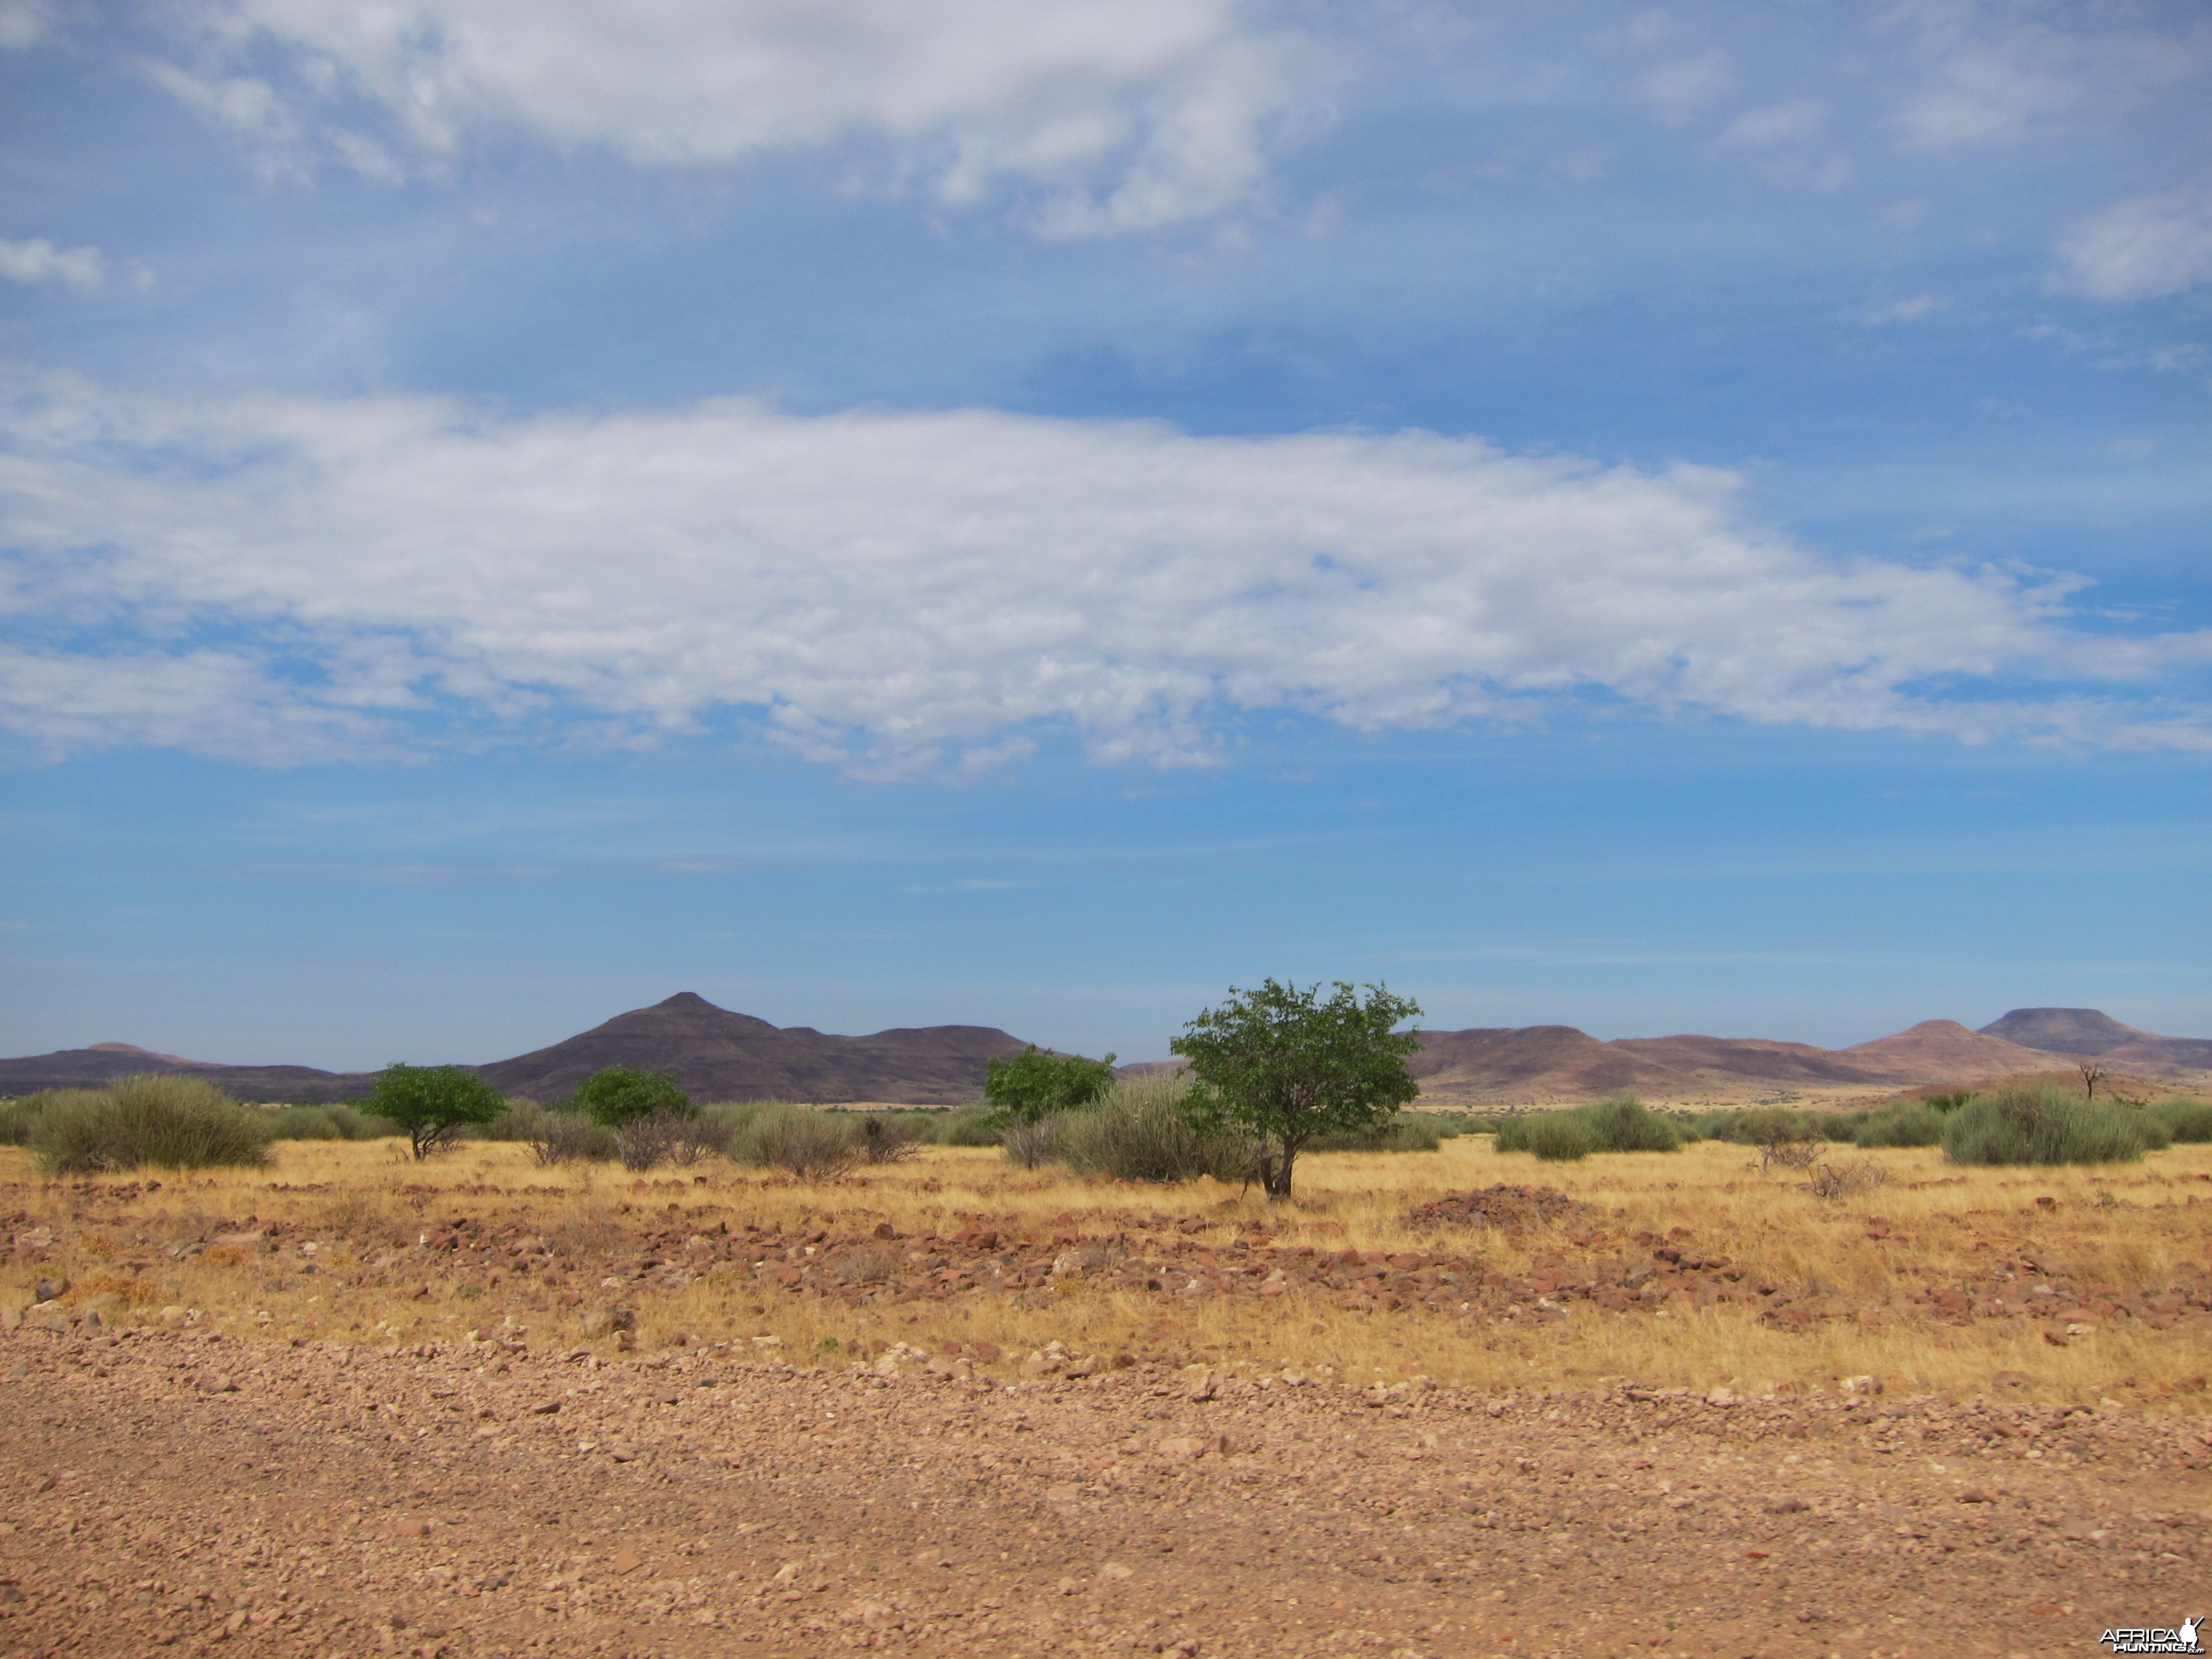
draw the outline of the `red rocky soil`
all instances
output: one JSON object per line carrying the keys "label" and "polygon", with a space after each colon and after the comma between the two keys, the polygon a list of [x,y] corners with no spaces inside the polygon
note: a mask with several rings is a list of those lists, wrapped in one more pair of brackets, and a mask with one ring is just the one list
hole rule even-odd
{"label": "red rocky soil", "polygon": [[2206,1609],[2212,1439],[2203,1421],[2118,1411],[1832,1395],[1765,1401],[1641,1389],[1495,1396],[1414,1385],[1365,1392],[1136,1366],[995,1382],[896,1350],[866,1370],[800,1370],[719,1349],[598,1359],[473,1344],[465,1352],[394,1351],[27,1323],[1,1341],[0,1655],[812,1656],[860,1649],[978,1657],[1043,1654],[1332,1655],[2089,1653],[2107,1626],[2171,1624]]}
{"label": "red rocky soil", "polygon": [[[2069,1264],[2036,1241],[2034,1225],[1975,1235],[1989,1218],[1941,1217],[1910,1231],[1869,1218],[1864,1236],[1881,1250],[1896,1287],[1886,1306],[1775,1282],[1675,1226],[1665,1233],[1628,1227],[1550,1188],[1499,1186],[1449,1196],[1408,1213],[1427,1248],[1385,1255],[1280,1243],[1260,1224],[1128,1211],[1036,1226],[1011,1218],[966,1217],[956,1231],[909,1234],[862,1207],[780,1224],[744,1222],[738,1206],[714,1198],[622,1205],[617,1237],[585,1244],[540,1237],[528,1215],[465,1212],[427,1223],[415,1243],[371,1251],[354,1267],[321,1268],[301,1247],[333,1237],[331,1228],[253,1217],[150,1223],[128,1208],[160,1187],[75,1188],[74,1235],[122,1235],[127,1253],[107,1265],[129,1274],[212,1249],[260,1259],[272,1273],[264,1288],[278,1295],[317,1282],[427,1300],[451,1291],[528,1293],[543,1311],[577,1320],[599,1305],[710,1277],[744,1276],[763,1297],[823,1298],[856,1306],[951,1300],[973,1295],[1033,1296],[1071,1273],[1091,1289],[1239,1299],[1291,1294],[1364,1312],[1412,1309],[1480,1322],[1562,1315],[1577,1300],[1616,1313],[1653,1314],[1668,1304],[1743,1306],[1775,1328],[1806,1332],[1833,1319],[1869,1324],[2032,1322],[2057,1346],[2095,1324],[2120,1321],[2212,1343],[2212,1277],[2175,1277],[2156,1293],[2121,1294],[2078,1282]],[[49,1223],[24,1212],[0,1217],[10,1241],[0,1262],[38,1275],[67,1240]],[[1971,1235],[1991,1249],[1970,1273],[1941,1267],[1927,1249],[1945,1231]],[[1549,1241],[1524,1270],[1503,1271],[1484,1253],[1498,1239],[1520,1246],[1532,1235]],[[512,1200],[515,1194],[465,1188],[401,1189],[441,1204]],[[73,1325],[81,1310],[57,1304],[42,1315]],[[687,1183],[668,1181],[651,1189],[693,1194]]]}

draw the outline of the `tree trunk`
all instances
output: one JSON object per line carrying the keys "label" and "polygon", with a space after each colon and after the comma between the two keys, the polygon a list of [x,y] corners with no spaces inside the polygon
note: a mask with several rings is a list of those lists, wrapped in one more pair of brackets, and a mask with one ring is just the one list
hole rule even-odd
{"label": "tree trunk", "polygon": [[1292,1172],[1297,1149],[1285,1144],[1279,1167],[1270,1159],[1263,1158],[1261,1168],[1263,1185],[1270,1201],[1285,1200],[1291,1196]]}

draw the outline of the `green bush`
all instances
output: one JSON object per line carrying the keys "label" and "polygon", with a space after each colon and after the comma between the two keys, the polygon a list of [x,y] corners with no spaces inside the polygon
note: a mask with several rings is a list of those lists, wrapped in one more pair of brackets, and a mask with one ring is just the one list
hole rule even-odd
{"label": "green bush", "polygon": [[1164,1074],[1124,1081],[1099,1107],[1061,1118],[1053,1156],[1079,1177],[1174,1183],[1207,1176],[1218,1180],[1243,1182],[1254,1178],[1256,1147],[1247,1136],[1232,1128],[1209,1129],[1195,1121],[1187,1108],[1189,1084],[1184,1076]]}
{"label": "green bush", "polygon": [[1610,1152],[1674,1152],[1681,1145],[1680,1132],[1670,1120],[1649,1111],[1632,1093],[1623,1091],[1579,1109],[1598,1144],[1598,1150]]}
{"label": "green bush", "polygon": [[1498,1132],[1497,1148],[1501,1152],[1528,1152],[1546,1161],[1577,1161],[1601,1149],[1597,1133],[1579,1110],[1566,1110],[1530,1114],[1510,1120]]}
{"label": "green bush", "polygon": [[49,1174],[81,1174],[144,1167],[256,1166],[265,1163],[270,1133],[265,1114],[239,1103],[204,1081],[188,1076],[149,1075],[118,1079],[104,1091],[54,1091],[32,1125],[28,1144]]}
{"label": "green bush", "polygon": [[1747,1146],[1768,1146],[1792,1140],[1813,1140],[1821,1137],[1822,1125],[1806,1116],[1778,1107],[1720,1111],[1703,1115],[1693,1121],[1698,1138]]}
{"label": "green bush", "polygon": [[34,1126],[43,1114],[57,1103],[97,1098],[100,1091],[73,1089],[41,1091],[13,1101],[0,1103],[0,1145],[28,1146]]}
{"label": "green bush", "polygon": [[1371,1129],[1317,1135],[1305,1143],[1305,1152],[1434,1152],[1445,1139],[1455,1138],[1466,1132],[1468,1120],[1439,1113],[1401,1112],[1388,1122]]}
{"label": "green bush", "polygon": [[697,1112],[664,1106],[626,1119],[611,1130],[618,1158],[628,1169],[642,1171],[668,1162],[688,1167],[707,1155],[727,1153],[733,1134],[720,1120]]}
{"label": "green bush", "polygon": [[266,1114],[273,1139],[299,1139],[361,1141],[384,1138],[392,1133],[390,1124],[366,1115],[347,1103],[324,1105],[290,1105],[276,1108]]}
{"label": "green bush", "polygon": [[1031,1043],[1020,1055],[1009,1059],[993,1057],[988,1062],[984,1097],[1000,1121],[1035,1123],[1048,1116],[1093,1105],[1114,1086],[1113,1054],[1100,1060],[1040,1049]]}
{"label": "green bush", "polygon": [[2051,1085],[2014,1085],[1975,1099],[1950,1115],[1942,1140],[1947,1157],[1958,1164],[2062,1164],[2140,1160],[2149,1143],[2142,1113],[2119,1107],[2095,1105]]}
{"label": "green bush", "polygon": [[1576,1160],[1598,1152],[1674,1152],[1683,1143],[1681,1132],[1673,1121],[1650,1111],[1626,1091],[1580,1108],[1522,1115],[1504,1120],[1498,1129],[1498,1152],[1527,1152],[1549,1160]]}
{"label": "green bush", "polygon": [[569,1103],[572,1109],[583,1112],[606,1127],[618,1128],[623,1122],[659,1111],[674,1111],[690,1116],[696,1109],[691,1100],[671,1078],[660,1073],[617,1066],[605,1067],[585,1079],[577,1087]]}
{"label": "green bush", "polygon": [[527,1097],[507,1097],[499,1114],[487,1122],[471,1126],[466,1132],[468,1139],[499,1143],[531,1142],[546,1109],[536,1100]]}
{"label": "green bush", "polygon": [[569,1110],[549,1110],[531,1101],[511,1102],[501,1121],[512,1138],[529,1143],[537,1163],[550,1167],[572,1162],[605,1162],[619,1158],[622,1149],[616,1132],[582,1112]]}
{"label": "green bush", "polygon": [[727,1152],[734,1160],[750,1166],[780,1169],[803,1179],[826,1178],[843,1172],[863,1158],[859,1133],[848,1118],[809,1107],[779,1103],[767,1105],[744,1116],[732,1135]]}
{"label": "green bush", "polygon": [[1947,1124],[1947,1115],[1923,1103],[1911,1102],[1893,1104],[1863,1116],[1856,1125],[1855,1142],[1863,1148],[1915,1148],[1942,1145]]}
{"label": "green bush", "polygon": [[960,1107],[943,1115],[932,1127],[931,1138],[934,1144],[949,1146],[980,1147],[1000,1145],[1000,1131],[995,1121],[995,1115],[986,1108]]}
{"label": "green bush", "polygon": [[2165,1127],[2174,1142],[2198,1144],[2212,1141],[2212,1103],[2194,1099],[2179,1098],[2168,1100],[2150,1109],[2150,1115]]}
{"label": "green bush", "polygon": [[1440,1146],[1444,1135],[1433,1123],[1401,1114],[1387,1123],[1366,1130],[1318,1134],[1307,1142],[1304,1151],[1310,1152],[1435,1152]]}

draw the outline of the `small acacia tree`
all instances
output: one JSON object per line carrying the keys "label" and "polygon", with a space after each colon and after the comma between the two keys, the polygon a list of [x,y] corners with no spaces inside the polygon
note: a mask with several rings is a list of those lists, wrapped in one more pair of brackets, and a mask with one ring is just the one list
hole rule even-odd
{"label": "small acacia tree", "polygon": [[696,1112],[693,1103],[672,1078],[661,1073],[616,1066],[605,1067],[590,1075],[578,1085],[571,1103],[604,1125],[613,1129],[659,1111],[690,1118]]}
{"label": "small acacia tree", "polygon": [[984,1096],[999,1123],[1034,1123],[1048,1115],[1094,1104],[1113,1087],[1115,1055],[1109,1053],[1102,1060],[1042,1050],[1031,1043],[1021,1055],[1008,1059],[994,1057],[988,1061]]}
{"label": "small acacia tree", "polygon": [[488,1122],[500,1115],[505,1103],[499,1091],[472,1072],[451,1065],[424,1068],[394,1062],[378,1075],[365,1109],[407,1131],[415,1158],[421,1159],[452,1143],[467,1124]]}
{"label": "small acacia tree", "polygon": [[1188,1060],[1194,1080],[1187,1108],[1207,1127],[1241,1128],[1257,1144],[1256,1171],[1270,1199],[1288,1198],[1298,1152],[1316,1134],[1369,1131],[1387,1122],[1419,1092],[1404,1062],[1419,1044],[1418,1034],[1395,1030],[1402,1021],[1420,1015],[1419,1005],[1378,985],[1359,988],[1338,981],[1329,999],[1320,1000],[1318,984],[1303,989],[1267,979],[1258,990],[1231,990],[1230,1001],[1196,1017],[1170,1045],[1171,1052]]}

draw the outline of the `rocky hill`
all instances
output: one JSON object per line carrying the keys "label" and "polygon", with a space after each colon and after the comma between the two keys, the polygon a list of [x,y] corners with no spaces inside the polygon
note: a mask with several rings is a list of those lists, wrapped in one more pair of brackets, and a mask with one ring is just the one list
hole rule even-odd
{"label": "rocky hill", "polygon": [[963,1025],[897,1029],[856,1037],[826,1035],[809,1028],[784,1028],[720,1007],[685,992],[647,1008],[632,1011],[551,1047],[476,1068],[503,1092],[551,1100],[564,1095],[591,1073],[611,1064],[665,1072],[697,1100],[775,1098],[829,1103],[863,1101],[947,1105],[980,1098],[988,1059],[1018,1054],[1025,1044],[1001,1030]]}
{"label": "rocky hill", "polygon": [[[1960,1086],[2004,1077],[2063,1070],[2092,1054],[2114,1072],[2160,1083],[2201,1085],[2212,1079],[2212,1041],[2157,1036],[2127,1027],[2095,1011],[2021,1010],[1978,1032],[1950,1019],[1922,1022],[1900,1033],[1834,1050],[1802,1043],[1691,1035],[1601,1041],[1575,1028],[1558,1025],[1427,1032],[1410,1068],[1421,1084],[1425,1104],[1474,1106],[1547,1103],[1583,1100],[1618,1089],[1633,1089],[1654,1101],[1733,1101],[1790,1097],[1811,1099],[1927,1086]],[[2096,1047],[2064,1046],[2081,1039]]]}
{"label": "rocky hill", "polygon": [[2111,1067],[2167,1077],[2212,1070],[2212,1040],[2164,1036],[2128,1026],[2094,1009],[2035,1008],[2014,1010],[1981,1030],[1983,1033],[2026,1048],[2071,1056],[2092,1056]]}
{"label": "rocky hill", "polygon": [[[855,1037],[827,1035],[809,1028],[783,1028],[719,1007],[685,992],[647,1008],[632,1011],[544,1049],[472,1067],[506,1093],[555,1101],[603,1066],[623,1065],[668,1073],[697,1100],[777,1098],[828,1103],[866,1101],[915,1104],[952,1104],[980,1098],[988,1060],[1021,1053],[1024,1042],[997,1029],[957,1025],[895,1030]],[[106,1044],[0,1061],[0,1097],[56,1087],[98,1087],[116,1077],[143,1073],[190,1073],[246,1101],[323,1103],[361,1097],[374,1076],[290,1066],[237,1066],[183,1060],[124,1044]]]}

